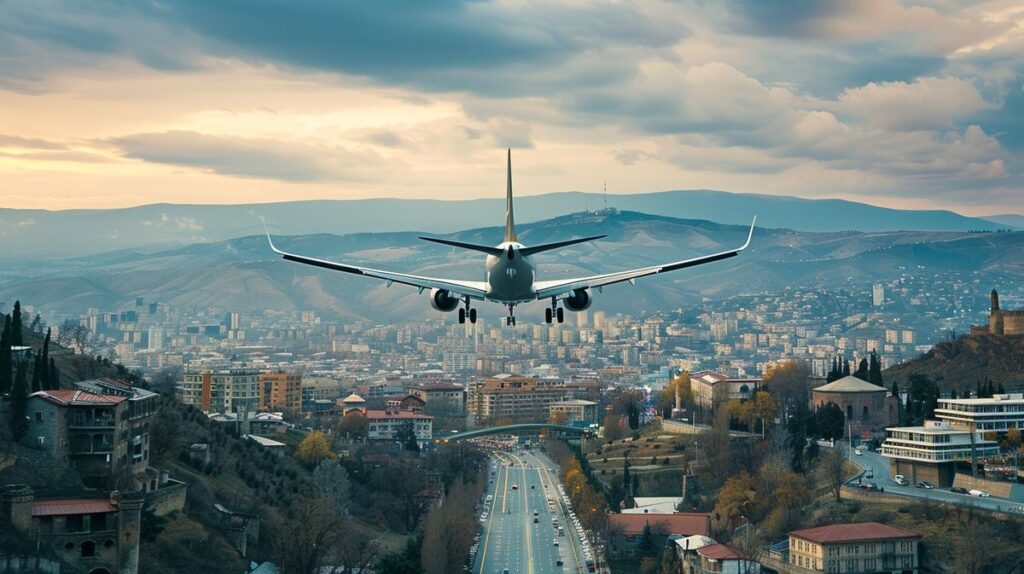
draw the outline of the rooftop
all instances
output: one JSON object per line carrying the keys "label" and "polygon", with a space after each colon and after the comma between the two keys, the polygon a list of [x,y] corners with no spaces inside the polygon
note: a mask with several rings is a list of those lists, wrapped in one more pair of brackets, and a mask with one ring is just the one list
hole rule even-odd
{"label": "rooftop", "polygon": [[888,392],[886,388],[875,385],[851,375],[837,380],[822,386],[812,389],[813,392],[834,392],[847,393],[870,392]]}
{"label": "rooftop", "polygon": [[424,415],[410,411],[396,410],[367,410],[364,416],[368,419],[386,419],[429,420],[433,420],[433,416]]}
{"label": "rooftop", "polygon": [[75,390],[68,389],[64,390],[56,390],[38,391],[29,395],[61,406],[112,406],[118,404],[127,399],[123,397],[107,395],[97,394],[81,390]]}
{"label": "rooftop", "polygon": [[661,514],[646,513],[648,514],[609,514],[609,525],[621,529],[623,534],[629,535],[642,533],[645,525],[649,525],[655,534],[675,534],[689,536],[698,534],[706,536],[710,533],[710,515],[705,513],[683,513]]}
{"label": "rooftop", "polygon": [[742,558],[742,555],[734,549],[724,544],[717,543],[701,547],[697,551],[698,554],[707,558],[717,560],[737,560]]}
{"label": "rooftop", "polygon": [[939,403],[944,403],[968,405],[986,405],[995,404],[1018,403],[1024,403],[1024,393],[1010,393],[1008,394],[996,394],[989,398],[959,398],[955,399],[949,398],[939,398]]}
{"label": "rooftop", "polygon": [[74,515],[115,512],[117,508],[107,499],[55,499],[53,500],[40,500],[32,502],[32,516],[43,516]]}
{"label": "rooftop", "polygon": [[882,524],[877,522],[834,524],[790,532],[789,536],[820,543],[841,543],[908,538],[920,538],[921,535],[907,530]]}

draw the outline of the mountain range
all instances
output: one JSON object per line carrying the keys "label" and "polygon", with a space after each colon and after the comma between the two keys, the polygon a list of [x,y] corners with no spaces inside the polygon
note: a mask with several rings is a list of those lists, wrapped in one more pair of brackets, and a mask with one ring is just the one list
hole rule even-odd
{"label": "mountain range", "polygon": [[[165,249],[123,249],[99,254],[5,266],[0,283],[0,301],[19,298],[41,308],[75,315],[90,307],[114,309],[132,302],[136,296],[180,306],[289,310],[310,309],[330,318],[382,320],[421,318],[434,313],[416,290],[396,285],[390,288],[373,280],[286,262],[270,251],[264,235],[251,236]],[[678,308],[706,298],[793,288],[861,286],[911,273],[979,272],[1024,275],[1024,232],[996,233],[921,231],[856,232],[852,231],[813,232],[757,228],[750,249],[730,260],[637,281],[636,287],[626,284],[611,286],[595,296],[595,308],[611,313]],[[539,255],[535,258],[544,279],[558,279],[668,262],[734,248],[744,242],[748,227],[622,211],[597,213],[577,213],[518,226],[519,239],[527,245],[597,234],[607,234],[607,238]],[[274,236],[279,248],[306,255],[407,272],[469,280],[480,278],[483,270],[482,255],[423,242],[412,232]],[[501,226],[470,229],[442,237],[474,243],[497,244],[503,235]],[[494,305],[481,305],[482,315],[498,316],[504,310]]]}
{"label": "mountain range", "polygon": [[[73,210],[59,211],[0,209],[0,237],[6,248],[0,252],[0,263],[22,259],[63,258],[102,253],[118,249],[160,249],[202,242],[217,242],[263,231],[259,218],[264,217],[272,232],[290,235],[317,233],[351,234],[356,233],[414,231],[449,234],[473,226],[501,223],[505,200],[499,197],[459,201],[397,199],[325,200],[239,205],[204,205],[156,204],[120,209]],[[1020,226],[1024,230],[1024,221],[1012,220],[997,221],[968,217],[949,211],[896,210],[842,200],[811,200],[792,197],[732,193],[704,190],[691,190],[605,196],[593,193],[566,192],[517,197],[515,208],[518,223],[535,222],[567,214],[610,208],[671,217],[708,220],[728,224],[747,224],[756,214],[761,227],[823,232],[846,230],[869,232],[898,231],[990,231]]]}

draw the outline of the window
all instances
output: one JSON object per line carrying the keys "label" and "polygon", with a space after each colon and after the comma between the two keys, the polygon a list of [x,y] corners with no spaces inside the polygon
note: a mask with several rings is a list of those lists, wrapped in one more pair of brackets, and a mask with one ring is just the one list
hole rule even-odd
{"label": "window", "polygon": [[95,544],[92,540],[87,540],[81,544],[80,548],[82,557],[91,557],[95,556]]}
{"label": "window", "polygon": [[43,418],[42,413],[43,412],[37,411],[33,414],[35,414],[35,421],[38,422],[42,422]]}

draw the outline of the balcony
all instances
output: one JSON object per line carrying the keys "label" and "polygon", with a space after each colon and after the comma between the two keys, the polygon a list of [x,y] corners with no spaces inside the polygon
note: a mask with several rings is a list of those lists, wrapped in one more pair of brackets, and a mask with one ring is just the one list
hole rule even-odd
{"label": "balcony", "polygon": [[113,415],[109,416],[99,416],[77,415],[69,418],[68,423],[69,429],[113,429],[115,426],[115,419]]}

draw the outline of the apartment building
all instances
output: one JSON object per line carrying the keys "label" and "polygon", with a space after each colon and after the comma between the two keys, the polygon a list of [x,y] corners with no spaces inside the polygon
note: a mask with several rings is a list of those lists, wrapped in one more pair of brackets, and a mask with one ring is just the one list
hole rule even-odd
{"label": "apartment building", "polygon": [[592,401],[582,400],[567,400],[549,404],[549,421],[569,425],[580,423],[589,425],[590,424],[598,423],[598,403]]}
{"label": "apartment building", "polygon": [[179,390],[179,399],[185,404],[192,405],[206,412],[232,413],[245,411],[256,412],[259,407],[260,374],[257,368],[241,366],[221,367],[189,366],[185,370],[182,384]]}
{"label": "apartment building", "polygon": [[691,390],[696,406],[705,410],[712,410],[722,403],[731,400],[745,400],[751,398],[762,384],[762,378],[731,378],[724,374],[712,371],[699,371],[691,374],[690,379]]}
{"label": "apartment building", "polygon": [[562,380],[503,374],[493,377],[471,381],[467,389],[467,411],[477,425],[492,423],[500,419],[508,419],[514,422],[541,422],[547,420],[551,404],[563,401],[566,396],[566,390]]}
{"label": "apartment building", "polygon": [[831,574],[875,574],[881,572],[907,574],[917,574],[919,565],[918,546],[922,535],[907,530],[874,522],[828,525],[789,532],[789,564],[809,570]]}
{"label": "apartment building", "polygon": [[408,411],[396,410],[366,410],[364,414],[368,424],[368,439],[373,440],[389,441],[397,440],[403,428],[411,428],[419,446],[423,448],[432,441],[433,435],[432,429],[433,417]]}
{"label": "apartment building", "polygon": [[302,373],[295,371],[276,371],[260,373],[259,378],[259,409],[263,411],[280,411],[294,414],[301,411],[302,401]]}
{"label": "apartment building", "polygon": [[466,389],[460,385],[449,383],[428,383],[409,387],[409,394],[424,400],[424,412],[437,416],[464,416],[466,412]]}

